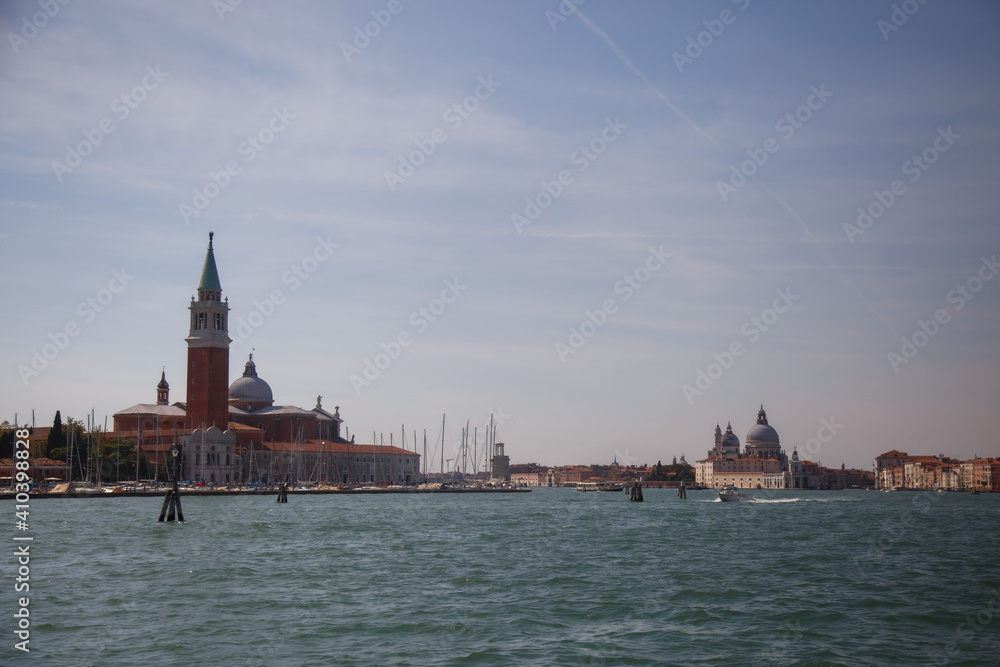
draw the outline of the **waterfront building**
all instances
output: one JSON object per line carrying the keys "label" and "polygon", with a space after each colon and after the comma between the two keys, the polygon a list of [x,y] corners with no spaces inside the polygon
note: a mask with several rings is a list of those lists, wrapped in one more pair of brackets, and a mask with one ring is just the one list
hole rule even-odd
{"label": "waterfront building", "polygon": [[1000,486],[1000,458],[975,458],[963,462],[940,454],[936,456],[912,455],[896,450],[891,450],[875,458],[878,487],[888,489],[947,490],[989,490]]}
{"label": "waterfront building", "polygon": [[[229,367],[228,298],[224,299],[213,247],[214,236],[211,232],[196,299],[191,296],[187,342],[186,401],[169,404],[169,384],[164,370],[156,387],[156,404],[140,403],[114,414],[114,436],[135,441],[151,462],[159,466],[174,441],[182,445],[182,478],[225,486],[238,482],[269,483],[277,481],[347,483],[416,483],[419,478],[419,454],[398,447],[356,444],[341,434],[342,417],[337,406],[332,414],[322,408],[321,395],[312,411],[290,405],[276,405],[270,385],[259,376],[251,353],[241,376],[229,384]],[[506,458],[509,479],[509,461],[501,447],[494,458],[503,472],[502,460]]]}
{"label": "waterfront building", "polygon": [[757,416],[757,422],[747,433],[745,449],[740,452],[740,442],[729,423],[724,434],[717,424],[714,445],[707,457],[696,462],[696,484],[715,488],[731,485],[738,488],[757,489],[795,489],[820,488],[821,482],[817,464],[799,459],[797,451],[789,459],[780,445],[780,440],[776,430],[768,422],[765,410],[762,405]]}

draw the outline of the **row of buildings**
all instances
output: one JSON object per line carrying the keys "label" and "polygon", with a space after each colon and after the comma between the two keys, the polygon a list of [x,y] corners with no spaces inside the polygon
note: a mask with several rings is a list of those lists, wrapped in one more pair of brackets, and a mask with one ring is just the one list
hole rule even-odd
{"label": "row of buildings", "polygon": [[944,456],[912,455],[893,449],[877,457],[875,472],[879,488],[888,489],[942,490],[949,491],[987,491],[1000,487],[1000,458],[974,458],[970,460],[959,460]]}
{"label": "row of buildings", "polygon": [[[621,481],[626,482],[638,481],[645,482],[655,477],[656,466],[644,465],[620,465],[616,459],[609,465],[581,465],[545,466],[533,463],[511,465],[511,482],[515,485],[523,487],[551,487],[574,486],[579,482]],[[689,484],[692,480],[685,470],[690,468],[682,455],[678,468],[678,460],[674,459],[675,471],[666,473],[657,483],[668,485],[679,484],[682,480]]]}

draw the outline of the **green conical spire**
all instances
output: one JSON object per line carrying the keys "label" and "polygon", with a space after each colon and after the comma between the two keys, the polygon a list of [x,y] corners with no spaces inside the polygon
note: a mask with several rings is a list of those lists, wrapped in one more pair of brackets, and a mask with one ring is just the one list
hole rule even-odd
{"label": "green conical spire", "polygon": [[198,287],[199,290],[222,290],[214,255],[213,246],[214,232],[209,232],[209,244],[200,283]]}

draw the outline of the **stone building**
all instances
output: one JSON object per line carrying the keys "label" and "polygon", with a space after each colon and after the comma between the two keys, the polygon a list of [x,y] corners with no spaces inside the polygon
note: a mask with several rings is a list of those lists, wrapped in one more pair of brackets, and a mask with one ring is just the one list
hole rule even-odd
{"label": "stone building", "polygon": [[241,376],[229,384],[229,303],[223,296],[213,245],[215,234],[211,233],[196,298],[191,296],[187,338],[186,402],[169,404],[169,386],[164,369],[156,389],[156,404],[138,404],[114,414],[115,436],[135,441],[150,460],[159,464],[174,441],[181,443],[183,455],[182,479],[220,485],[266,481],[361,483],[417,483],[419,470],[419,455],[405,449],[353,443],[342,434],[339,407],[331,414],[322,408],[320,396],[314,409],[275,404],[270,385],[259,376],[251,353]]}
{"label": "stone building", "polygon": [[821,480],[814,470],[815,465],[799,459],[795,450],[790,460],[780,445],[780,440],[776,431],[768,422],[765,410],[762,405],[757,416],[757,422],[747,433],[745,449],[740,453],[740,439],[734,434],[730,422],[724,434],[718,424],[715,431],[715,442],[707,457],[696,462],[696,483],[714,488],[730,485],[740,488],[755,489],[795,489],[820,488]]}

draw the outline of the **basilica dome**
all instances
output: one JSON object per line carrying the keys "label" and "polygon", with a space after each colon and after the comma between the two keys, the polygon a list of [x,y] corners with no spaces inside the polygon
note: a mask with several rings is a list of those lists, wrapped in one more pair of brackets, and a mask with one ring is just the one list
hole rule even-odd
{"label": "basilica dome", "polygon": [[271,404],[273,400],[272,390],[266,381],[258,377],[251,353],[249,360],[245,366],[245,370],[242,376],[232,383],[229,389],[229,401],[247,401]]}
{"label": "basilica dome", "polygon": [[779,437],[775,429],[768,424],[766,414],[762,406],[758,414],[757,423],[747,432],[746,441],[747,444],[779,444]]}
{"label": "basilica dome", "polygon": [[774,428],[766,424],[757,424],[751,428],[746,437],[746,443],[756,442],[759,443],[779,443],[779,438],[777,433]]}

